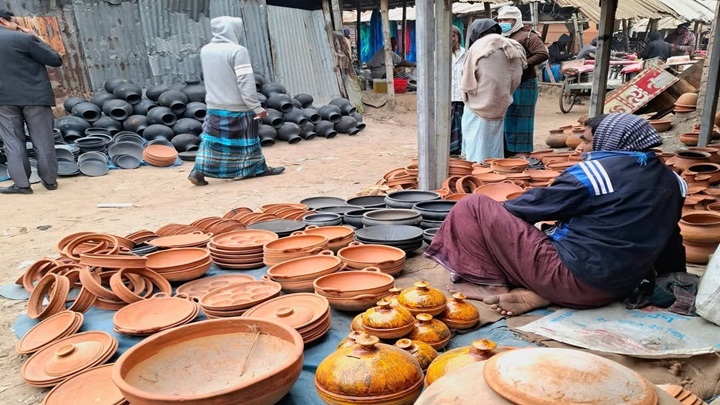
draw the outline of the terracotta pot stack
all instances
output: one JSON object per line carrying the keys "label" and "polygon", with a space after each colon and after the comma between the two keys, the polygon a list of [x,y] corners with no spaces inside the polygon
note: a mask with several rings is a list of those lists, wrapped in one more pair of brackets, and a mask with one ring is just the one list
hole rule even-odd
{"label": "terracotta pot stack", "polygon": [[317,254],[329,248],[328,240],[325,236],[319,235],[295,235],[286,237],[267,243],[263,247],[263,261],[266,265],[271,266],[293,259]]}
{"label": "terracotta pot stack", "polygon": [[155,333],[189,323],[196,318],[200,310],[200,306],[187,296],[179,294],[175,297],[162,294],[157,294],[151,298],[133,303],[119,310],[113,317],[114,331],[117,333],[134,336],[149,336]]}
{"label": "terracotta pot stack", "polygon": [[392,246],[376,245],[364,245],[358,242],[353,242],[347,247],[339,250],[337,255],[343,262],[349,270],[361,270],[370,267],[378,268],[382,272],[393,276],[398,274],[403,270],[406,259],[406,253],[401,249]]}
{"label": "terracotta pot stack", "polygon": [[680,96],[675,103],[674,111],[681,113],[694,112],[697,108],[698,93],[685,93]]}
{"label": "terracotta pot stack", "polygon": [[388,294],[394,282],[394,277],[383,273],[377,268],[370,267],[359,271],[344,271],[332,274],[324,275],[314,280],[312,287],[316,293],[326,298],[331,306],[336,309],[346,311],[364,311],[376,305],[378,301]]}
{"label": "terracotta pot stack", "polygon": [[326,237],[328,240],[328,247],[331,251],[336,252],[342,248],[346,247],[355,240],[355,233],[352,228],[345,226],[325,226],[321,227],[315,226],[308,226],[304,231],[296,232],[292,235],[320,235]]}
{"label": "terracotta pot stack", "polygon": [[172,146],[158,145],[148,145],[143,151],[143,160],[152,166],[163,167],[171,166],[176,163],[178,156],[178,152]]}
{"label": "terracotta pot stack", "polygon": [[224,268],[235,269],[250,269],[263,267],[263,246],[267,243],[277,240],[278,236],[272,232],[261,230],[239,230],[213,237],[208,245],[208,249],[213,262]]}
{"label": "terracotta pot stack", "polygon": [[264,302],[255,306],[244,313],[243,317],[264,319],[294,328],[302,337],[304,344],[312,343],[326,334],[331,326],[330,307],[327,299],[319,295],[311,293],[296,293],[281,296]]}
{"label": "terracotta pot stack", "polygon": [[317,255],[298,258],[274,265],[267,270],[267,277],[271,280],[279,283],[285,293],[308,292],[313,292],[313,282],[317,279],[327,275],[335,273],[341,270],[345,267],[340,259],[336,257],[328,250]]}
{"label": "terracotta pot stack", "polygon": [[210,319],[228,317],[236,317],[241,315],[254,306],[278,296],[281,290],[280,284],[266,280],[256,280],[238,283],[235,283],[213,290],[206,294],[200,299],[199,303],[206,316]]}

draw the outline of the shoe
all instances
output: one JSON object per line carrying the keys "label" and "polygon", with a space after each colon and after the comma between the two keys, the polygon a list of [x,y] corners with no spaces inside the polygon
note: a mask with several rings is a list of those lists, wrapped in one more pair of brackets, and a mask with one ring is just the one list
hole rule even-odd
{"label": "shoe", "polygon": [[197,186],[203,186],[208,185],[208,182],[205,180],[204,175],[197,171],[198,170],[193,169],[189,174],[188,176],[188,180],[193,184]]}
{"label": "shoe", "polygon": [[42,182],[43,186],[48,190],[53,191],[51,190],[55,190],[58,188],[58,184],[57,182],[50,184],[49,184]]}
{"label": "shoe", "polygon": [[0,194],[32,194],[33,192],[32,188],[30,187],[23,188],[19,187],[13,184],[12,186],[3,188],[0,188]]}
{"label": "shoe", "polygon": [[269,167],[263,172],[257,175],[257,177],[266,176],[278,175],[284,172],[285,171],[285,167],[279,166],[281,167]]}

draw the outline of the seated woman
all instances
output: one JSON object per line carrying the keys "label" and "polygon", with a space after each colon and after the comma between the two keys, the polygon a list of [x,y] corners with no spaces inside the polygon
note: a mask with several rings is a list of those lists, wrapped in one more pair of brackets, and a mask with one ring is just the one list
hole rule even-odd
{"label": "seated woman", "polygon": [[[628,114],[610,114],[589,119],[583,139],[584,161],[569,168],[548,187],[531,189],[520,196],[503,204],[481,195],[472,195],[458,202],[444,222],[425,255],[449,269],[454,283],[450,291],[461,291],[470,298],[482,300],[503,315],[513,316],[552,304],[581,309],[600,307],[629,296],[644,279],[652,280],[655,275],[685,271],[685,253],[678,225],[687,188],[684,181],[648,150],[663,143],[659,134],[642,118]],[[532,225],[542,221],[558,221],[544,232]]]}

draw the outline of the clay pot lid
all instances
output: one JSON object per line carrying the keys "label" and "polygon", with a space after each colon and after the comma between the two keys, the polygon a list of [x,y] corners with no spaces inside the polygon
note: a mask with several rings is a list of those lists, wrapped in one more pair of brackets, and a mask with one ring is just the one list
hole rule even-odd
{"label": "clay pot lid", "polygon": [[256,280],[237,284],[233,284],[213,290],[201,298],[200,305],[211,310],[222,311],[242,309],[251,307],[265,301],[278,295],[281,289],[281,284],[272,281],[262,280]]}
{"label": "clay pot lid", "polygon": [[255,278],[249,275],[243,274],[225,274],[223,275],[219,275],[197,279],[184,284],[178,287],[176,291],[177,294],[186,294],[191,297],[199,299],[209,292],[228,285],[252,281],[255,281]]}
{"label": "clay pot lid", "polygon": [[583,403],[601,403],[639,405],[657,405],[657,397],[655,388],[651,383],[634,371],[618,363],[586,352],[567,349],[541,348],[534,348],[507,351],[496,355],[487,360],[484,376],[485,381],[496,392],[506,399],[514,403],[531,405],[542,404],[555,404],[559,405]]}
{"label": "clay pot lid", "polygon": [[33,353],[56,340],[76,333],[80,328],[83,322],[84,317],[82,313],[78,313],[71,311],[62,311],[42,321],[29,330],[16,345],[16,351],[20,354],[28,354]]}
{"label": "clay pot lid", "polygon": [[194,233],[161,237],[147,242],[148,245],[154,246],[160,248],[171,248],[190,247],[204,245],[211,239],[212,235],[198,232]]}
{"label": "clay pot lid", "polygon": [[124,403],[125,399],[123,395],[113,382],[110,374],[115,363],[111,363],[86,370],[69,378],[58,385],[48,393],[43,402],[44,405],[88,404],[107,405],[114,405]]}
{"label": "clay pot lid", "polygon": [[161,269],[173,269],[179,267],[192,267],[206,261],[209,257],[209,250],[202,248],[176,248],[155,252],[147,255],[146,267],[154,270]]}
{"label": "clay pot lid", "polygon": [[287,325],[297,329],[303,328],[316,322],[328,313],[330,307],[327,299],[317,294],[311,293],[296,293],[281,296],[262,303],[245,312],[244,317],[251,317],[267,319]]}
{"label": "clay pot lid", "polygon": [[[486,361],[481,361],[464,366],[459,369],[450,371],[442,378],[434,382],[428,387],[424,391],[415,403],[418,405],[432,405],[449,401],[462,404],[481,403],[484,405],[512,405],[513,403],[498,395],[492,388],[488,386],[483,377],[486,365]],[[465,389],[469,386],[473,386],[471,390]]]}
{"label": "clay pot lid", "polygon": [[318,246],[327,243],[328,239],[321,235],[295,235],[278,239],[278,240],[267,243],[264,247],[264,252],[281,253],[286,250],[301,250]]}
{"label": "clay pot lid", "polygon": [[119,310],[113,317],[113,322],[116,329],[127,332],[142,333],[148,331],[158,331],[172,326],[185,323],[197,315],[197,307],[195,303],[188,299],[158,294],[149,299],[135,302]]}

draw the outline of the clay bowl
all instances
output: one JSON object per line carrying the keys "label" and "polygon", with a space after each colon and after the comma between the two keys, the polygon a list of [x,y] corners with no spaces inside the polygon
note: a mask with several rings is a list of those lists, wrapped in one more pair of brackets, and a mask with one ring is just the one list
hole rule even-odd
{"label": "clay bowl", "polygon": [[323,213],[318,213],[306,215],[303,216],[303,220],[306,225],[325,226],[332,226],[339,225],[343,222],[343,217],[341,214],[329,212],[321,212]]}
{"label": "clay bowl", "polygon": [[545,166],[549,169],[556,171],[561,171],[561,172],[571,167],[577,163],[578,162],[570,161],[566,161],[564,162],[557,162],[549,163],[549,164]]}
{"label": "clay bowl", "polygon": [[358,197],[350,198],[345,202],[350,205],[360,206],[364,208],[384,208],[385,206],[384,196],[360,196]]}
{"label": "clay bowl", "polygon": [[343,298],[325,294],[322,290],[315,290],[315,293],[324,296],[329,302],[330,306],[337,310],[355,312],[364,311],[376,305],[378,301],[387,295],[387,291],[379,294],[361,294],[354,296]]}
{"label": "clay bowl", "polygon": [[320,235],[325,237],[328,239],[328,243],[332,244],[338,242],[354,235],[354,231],[352,228],[345,226],[331,226],[317,227],[309,226],[301,233],[311,235]]}
{"label": "clay bowl", "polygon": [[273,280],[281,283],[286,282],[312,281],[319,277],[336,272],[342,267],[342,262],[337,256],[319,254],[321,255],[302,257],[297,259],[293,259],[268,268],[267,275]]}
{"label": "clay bowl", "polygon": [[418,225],[422,220],[421,214],[417,211],[410,209],[379,209],[363,214],[363,221],[364,226],[387,225]]}
{"label": "clay bowl", "polygon": [[[112,370],[112,379],[128,401],[134,404],[181,404],[186,405],[231,404],[259,405],[276,403],[287,394],[299,377],[302,368],[304,343],[301,335],[293,328],[258,318],[232,318],[205,321],[182,326],[149,337],[127,351],[119,358]],[[164,377],[154,382],[142,377],[156,374]]]}
{"label": "clay bowl", "polygon": [[327,297],[345,298],[349,298],[360,295],[371,295],[386,294],[392,286],[394,282],[394,277],[383,273],[379,269],[370,267],[360,271],[344,271],[319,277],[313,283],[315,291]]}
{"label": "clay bowl", "polygon": [[200,265],[208,260],[210,256],[210,252],[206,249],[200,248],[177,248],[157,252],[147,255],[146,267],[161,273],[165,272],[169,272],[186,269]]}
{"label": "clay bowl", "polygon": [[387,206],[393,208],[403,208],[408,209],[418,202],[434,200],[440,200],[441,196],[435,192],[414,190],[404,190],[402,191],[398,191],[392,192],[386,196],[384,200]]}
{"label": "clay bowl", "polygon": [[708,264],[710,255],[714,254],[717,248],[717,243],[695,243],[687,241],[683,241],[683,245],[685,248],[686,256],[686,260],[688,263],[699,264]]}
{"label": "clay bowl", "polygon": [[649,122],[652,127],[658,132],[664,132],[668,131],[671,127],[672,125],[672,121],[668,120],[650,120]]}
{"label": "clay bowl", "polygon": [[213,260],[209,258],[206,261],[196,265],[179,270],[171,271],[165,271],[160,274],[169,281],[176,282],[183,281],[187,281],[194,280],[201,277],[206,274],[212,265]]}
{"label": "clay bowl", "polygon": [[520,173],[526,169],[528,165],[528,161],[524,159],[497,159],[492,162],[490,167],[494,172],[501,173]]}
{"label": "clay bowl", "polygon": [[455,202],[451,201],[431,201],[427,202],[421,202],[414,205],[413,209],[421,213],[422,217],[427,220],[444,220],[450,212],[455,205]]}
{"label": "clay bowl", "polygon": [[485,173],[483,174],[474,175],[474,178],[475,177],[481,181],[486,184],[489,183],[498,183],[507,180],[507,176],[503,175],[504,174],[490,173]]}
{"label": "clay bowl", "polygon": [[323,245],[327,245],[328,241],[326,237],[319,235],[296,235],[282,238],[265,244],[263,249],[266,255],[279,255],[289,253],[294,253],[319,247]]}
{"label": "clay bowl", "polygon": [[402,266],[406,258],[406,254],[403,250],[389,246],[377,245],[364,245],[355,243],[338,251],[337,256],[350,268],[356,270],[360,270],[367,267],[378,267],[384,272],[388,269],[395,268],[399,265]]}
{"label": "clay bowl", "polygon": [[480,187],[474,191],[474,194],[480,194],[485,195],[491,198],[496,201],[502,202],[507,200],[507,196],[513,193],[525,191],[520,187],[513,183],[509,183],[503,182],[504,183],[488,184]]}
{"label": "clay bowl", "polygon": [[465,194],[454,194],[448,195],[447,197],[443,198],[448,201],[459,201],[466,197],[470,196],[472,194],[463,193]]}
{"label": "clay bowl", "polygon": [[542,182],[549,181],[559,176],[561,173],[557,171],[549,170],[544,170],[533,169],[525,171],[530,177],[531,181],[538,181]]}

